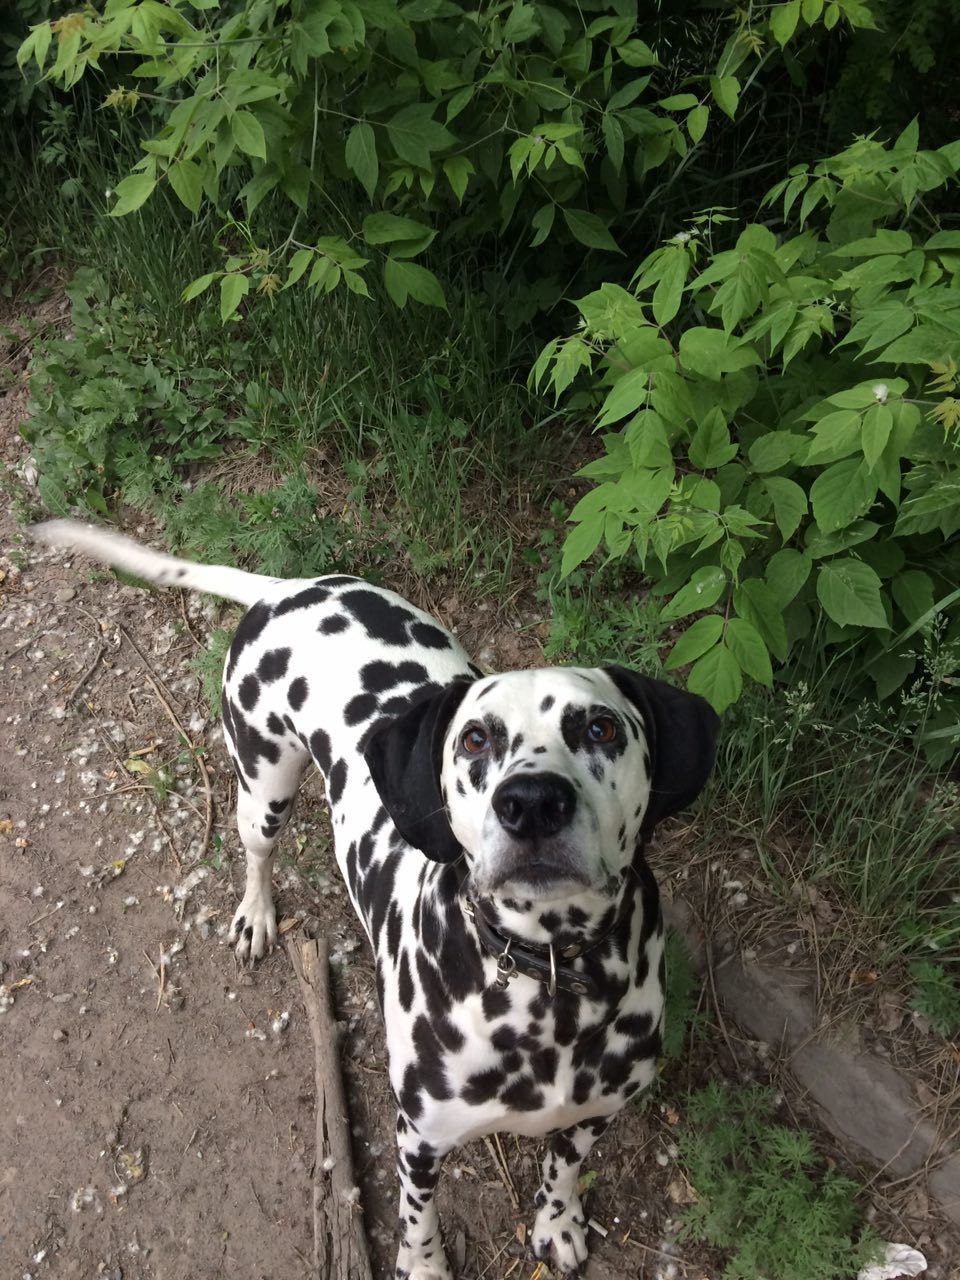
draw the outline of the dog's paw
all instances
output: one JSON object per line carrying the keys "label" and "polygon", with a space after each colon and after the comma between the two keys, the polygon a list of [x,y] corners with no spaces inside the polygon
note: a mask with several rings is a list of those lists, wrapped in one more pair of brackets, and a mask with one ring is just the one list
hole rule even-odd
{"label": "dog's paw", "polygon": [[588,1251],[585,1236],[585,1220],[578,1198],[574,1197],[571,1202],[565,1204],[556,1200],[550,1201],[539,1210],[535,1219],[531,1244],[536,1257],[566,1275],[575,1274],[587,1259]]}
{"label": "dog's paw", "polygon": [[276,915],[272,901],[262,895],[256,895],[251,897],[245,896],[235,914],[228,935],[228,941],[234,945],[238,959],[255,961],[273,949],[277,938]]}
{"label": "dog's paw", "polygon": [[422,1252],[401,1244],[396,1263],[395,1280],[454,1280],[452,1271],[442,1250],[431,1250],[431,1256],[424,1257]]}

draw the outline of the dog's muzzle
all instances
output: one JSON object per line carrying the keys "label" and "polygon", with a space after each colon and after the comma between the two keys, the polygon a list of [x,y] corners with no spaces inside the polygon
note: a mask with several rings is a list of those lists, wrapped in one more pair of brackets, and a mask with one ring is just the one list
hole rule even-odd
{"label": "dog's muzzle", "polygon": [[491,803],[495,814],[502,828],[514,839],[524,841],[548,838],[556,835],[571,824],[578,800],[572,782],[561,775],[549,772],[516,774],[501,782],[494,792]]}

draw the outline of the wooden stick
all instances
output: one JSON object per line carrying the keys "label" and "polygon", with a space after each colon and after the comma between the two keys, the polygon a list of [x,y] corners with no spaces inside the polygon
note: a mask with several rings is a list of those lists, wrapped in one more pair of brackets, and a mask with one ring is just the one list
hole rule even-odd
{"label": "wooden stick", "polygon": [[349,1118],[340,1066],[339,1052],[342,1030],[333,1015],[329,976],[328,945],[325,938],[299,943],[288,937],[285,944],[299,980],[314,1042],[316,1098],[316,1141],[313,1196],[314,1256],[317,1280],[373,1280],[353,1166]]}

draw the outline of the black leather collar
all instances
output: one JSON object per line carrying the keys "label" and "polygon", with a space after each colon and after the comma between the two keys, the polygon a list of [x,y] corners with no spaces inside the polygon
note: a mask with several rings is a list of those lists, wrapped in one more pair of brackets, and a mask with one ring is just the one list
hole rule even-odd
{"label": "black leather collar", "polygon": [[472,896],[462,899],[463,910],[474,922],[481,943],[486,952],[497,959],[498,974],[496,985],[502,988],[519,973],[542,983],[551,997],[559,989],[581,997],[596,999],[600,994],[597,984],[590,975],[567,962],[591,951],[609,936],[622,920],[630,894],[625,894],[619,909],[608,928],[585,944],[572,943],[557,950],[552,944],[541,945],[522,941],[494,927],[486,917],[479,902]]}

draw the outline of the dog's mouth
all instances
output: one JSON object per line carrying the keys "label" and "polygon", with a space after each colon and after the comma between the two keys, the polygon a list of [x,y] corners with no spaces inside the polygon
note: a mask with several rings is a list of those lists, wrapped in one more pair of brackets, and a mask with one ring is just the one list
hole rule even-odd
{"label": "dog's mouth", "polygon": [[542,849],[526,849],[521,847],[502,856],[487,880],[487,886],[490,891],[499,892],[511,885],[521,886],[527,890],[534,889],[539,895],[592,888],[591,882],[584,869],[561,852]]}

